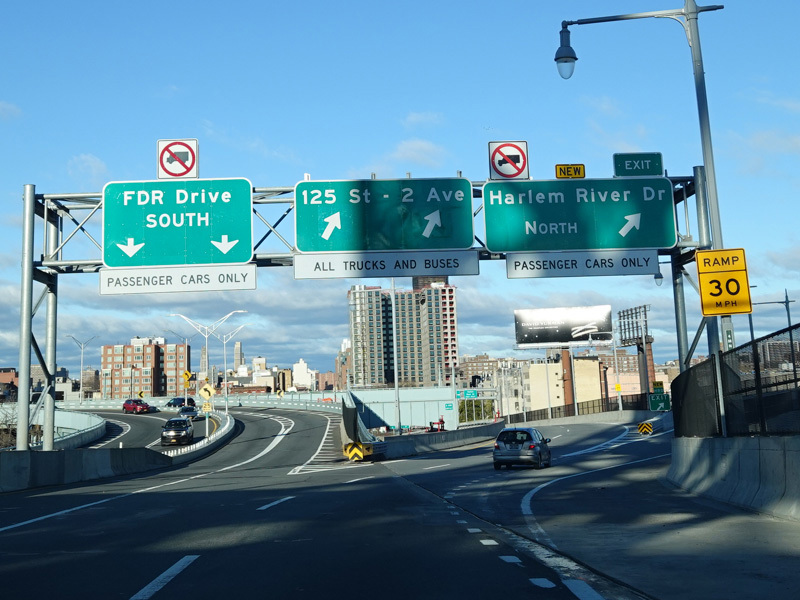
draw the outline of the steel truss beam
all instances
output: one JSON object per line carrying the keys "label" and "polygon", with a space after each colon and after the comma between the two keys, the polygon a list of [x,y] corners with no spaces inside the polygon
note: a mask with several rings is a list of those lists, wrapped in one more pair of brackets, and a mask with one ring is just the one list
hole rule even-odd
{"label": "steel truss beam", "polygon": [[[102,193],[36,193],[35,185],[29,184],[23,188],[23,230],[20,311],[20,339],[17,432],[17,450],[29,450],[31,379],[31,352],[35,355],[45,374],[46,385],[39,402],[44,412],[43,450],[53,450],[54,425],[58,280],[60,275],[98,272],[103,265],[102,228]],[[694,249],[710,247],[708,228],[708,209],[700,194],[695,194],[696,175],[687,177],[669,177],[673,184],[675,206],[684,205],[684,234],[679,233],[679,242],[676,248],[659,252],[671,258],[681,365],[688,363],[686,336],[682,278],[684,265],[694,260]],[[280,226],[293,227],[294,223],[283,223],[294,209],[294,186],[252,188],[254,222],[263,224],[264,230],[253,244],[253,263],[258,267],[293,267],[296,249],[279,230]],[[45,350],[43,354],[32,332],[33,318],[42,302],[46,305],[45,322]],[[700,241],[692,239],[687,201],[693,194],[697,199],[697,217]],[[473,247],[481,260],[506,260],[506,254],[488,251],[484,242],[476,237]],[[473,199],[481,198],[484,181],[473,181]],[[33,282],[43,286],[40,298],[33,307]],[[41,251],[37,254],[34,250],[35,241],[41,243]],[[474,211],[475,218],[484,207],[481,203]],[[36,219],[42,224],[37,237]],[[72,227],[65,236],[65,225]],[[87,247],[95,251],[87,256]],[[272,241],[274,247],[265,247]]]}

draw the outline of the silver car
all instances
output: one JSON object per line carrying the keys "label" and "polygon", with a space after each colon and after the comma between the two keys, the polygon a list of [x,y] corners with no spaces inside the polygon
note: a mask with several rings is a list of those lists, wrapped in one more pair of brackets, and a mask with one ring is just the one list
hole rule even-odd
{"label": "silver car", "polygon": [[191,420],[198,419],[199,414],[195,406],[182,406],[178,411],[177,416]]}
{"label": "silver car", "polygon": [[536,428],[505,428],[499,434],[494,444],[493,457],[494,467],[497,471],[504,465],[508,468],[515,464],[532,465],[537,468],[549,467],[551,463],[551,452],[548,445],[551,440],[544,437]]}

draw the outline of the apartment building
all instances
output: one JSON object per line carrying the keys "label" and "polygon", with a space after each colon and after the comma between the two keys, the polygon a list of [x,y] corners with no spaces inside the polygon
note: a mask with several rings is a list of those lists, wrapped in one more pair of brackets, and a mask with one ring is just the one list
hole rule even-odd
{"label": "apartment building", "polygon": [[140,393],[147,397],[172,396],[182,395],[184,382],[183,373],[191,370],[191,347],[187,344],[168,344],[164,338],[155,337],[147,338],[136,337],[128,344],[106,345],[101,347],[101,365],[100,386],[104,398],[124,399],[134,397]]}
{"label": "apartment building", "polygon": [[351,386],[389,385],[394,383],[396,364],[398,385],[406,386],[449,385],[453,370],[458,361],[457,317],[455,287],[448,285],[445,278],[414,278],[413,290],[385,289],[375,286],[354,285],[349,292],[351,356],[349,374]]}

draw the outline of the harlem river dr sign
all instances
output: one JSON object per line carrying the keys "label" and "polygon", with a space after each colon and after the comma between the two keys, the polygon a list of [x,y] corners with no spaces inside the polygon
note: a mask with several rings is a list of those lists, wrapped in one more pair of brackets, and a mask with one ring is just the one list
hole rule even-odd
{"label": "harlem river dr sign", "polygon": [[567,250],[664,249],[674,247],[677,242],[677,231],[671,180],[663,177],[535,181],[488,181],[483,188],[483,210],[486,228],[486,246],[492,252],[522,252]]}

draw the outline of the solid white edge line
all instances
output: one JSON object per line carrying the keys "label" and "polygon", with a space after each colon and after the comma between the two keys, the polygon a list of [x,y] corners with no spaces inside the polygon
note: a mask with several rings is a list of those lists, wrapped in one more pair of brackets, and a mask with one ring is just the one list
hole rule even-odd
{"label": "solid white edge line", "polygon": [[160,590],[199,557],[199,555],[188,555],[185,556],[134,595],[130,600],[147,600]]}
{"label": "solid white edge line", "polygon": [[245,461],[216,470],[203,473],[186,478],[144,488],[112,497],[78,506],[6,526],[0,528],[0,533],[9,530],[20,527],[51,518],[71,513],[83,509],[127,497],[133,495],[171,486],[226,471],[249,463],[263,456],[274,448],[294,426],[294,421],[287,419],[291,424],[287,429],[276,417],[269,417],[281,425],[281,431],[266,449],[252,458]]}
{"label": "solid white edge line", "polygon": [[369,477],[364,477],[356,479],[351,480],[344,482],[344,484],[348,484],[357,482],[374,478],[374,476],[367,476]]}

